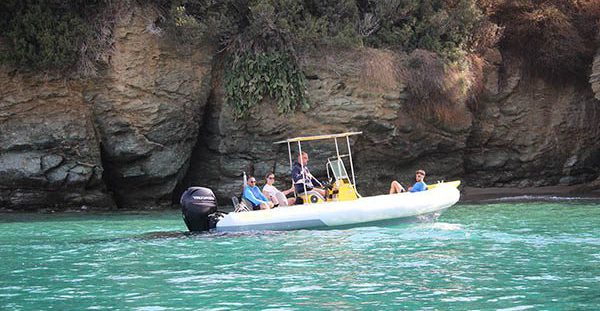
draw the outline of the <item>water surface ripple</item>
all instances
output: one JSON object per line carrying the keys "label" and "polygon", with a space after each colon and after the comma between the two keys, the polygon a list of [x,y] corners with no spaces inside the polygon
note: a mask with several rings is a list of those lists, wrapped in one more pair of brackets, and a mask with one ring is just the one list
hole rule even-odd
{"label": "water surface ripple", "polygon": [[510,203],[459,205],[448,210],[436,221],[414,222],[388,227],[365,227],[341,230],[276,232],[240,234],[187,234],[178,211],[117,214],[2,214],[0,222],[0,310],[7,310],[257,310],[476,310],[487,309],[510,310],[600,310],[600,204],[588,202]]}

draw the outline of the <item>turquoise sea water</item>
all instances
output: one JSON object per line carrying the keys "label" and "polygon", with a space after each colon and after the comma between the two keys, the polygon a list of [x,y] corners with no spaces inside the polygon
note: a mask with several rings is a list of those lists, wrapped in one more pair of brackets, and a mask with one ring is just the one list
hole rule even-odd
{"label": "turquoise sea water", "polygon": [[213,234],[187,235],[179,211],[108,214],[77,213],[47,214],[0,214],[0,310],[432,310],[600,310],[600,204],[587,202],[547,202],[458,205],[446,211],[435,221],[425,220],[386,227],[366,227],[342,230],[275,232],[244,234]]}

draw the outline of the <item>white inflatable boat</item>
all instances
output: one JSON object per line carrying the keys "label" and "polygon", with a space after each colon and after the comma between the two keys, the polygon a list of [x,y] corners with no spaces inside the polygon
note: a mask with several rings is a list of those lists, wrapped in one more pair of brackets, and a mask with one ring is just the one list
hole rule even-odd
{"label": "white inflatable boat", "polygon": [[[460,181],[429,185],[426,191],[411,193],[409,192],[368,197],[362,197],[357,191],[349,137],[353,135],[361,134],[361,132],[346,133],[292,138],[275,143],[280,144],[287,143],[291,170],[292,164],[291,143],[297,143],[298,154],[302,154],[301,142],[319,140],[334,139],[336,155],[327,159],[326,170],[331,185],[320,185],[326,187],[325,198],[319,193],[307,190],[305,185],[302,194],[295,193],[296,202],[303,202],[303,204],[264,210],[251,210],[249,201],[245,204],[234,203],[235,211],[227,214],[217,211],[216,197],[209,188],[191,187],[182,195],[181,202],[184,221],[190,231],[204,231],[212,229],[220,231],[285,230],[355,226],[381,222],[386,222],[439,212],[453,205],[459,200],[460,194],[458,188]],[[341,154],[338,139],[346,139],[348,154]],[[351,175],[347,172],[345,163],[349,164]],[[304,181],[310,177],[308,173],[302,177]],[[245,173],[243,182],[246,186]]]}
{"label": "white inflatable boat", "polygon": [[359,198],[351,201],[328,202],[313,204],[297,205],[272,209],[247,212],[229,213],[216,224],[216,231],[282,230],[286,230],[335,227],[342,226],[361,225],[390,220],[399,220],[411,217],[439,212],[455,204],[459,199],[458,182],[436,184],[432,189],[422,192],[394,194]]}

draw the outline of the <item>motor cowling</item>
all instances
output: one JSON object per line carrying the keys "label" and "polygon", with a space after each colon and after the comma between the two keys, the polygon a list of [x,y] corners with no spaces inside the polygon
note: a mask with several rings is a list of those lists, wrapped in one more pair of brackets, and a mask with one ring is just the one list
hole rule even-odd
{"label": "motor cowling", "polygon": [[180,201],[184,221],[189,231],[206,231],[215,227],[217,222],[213,221],[209,221],[211,215],[217,213],[217,200],[212,190],[204,187],[189,187],[182,195]]}

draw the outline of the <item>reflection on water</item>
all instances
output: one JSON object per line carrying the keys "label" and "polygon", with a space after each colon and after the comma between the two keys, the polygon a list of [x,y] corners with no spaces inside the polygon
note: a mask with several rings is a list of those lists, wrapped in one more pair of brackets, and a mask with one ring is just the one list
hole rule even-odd
{"label": "reflection on water", "polygon": [[228,233],[187,233],[178,211],[133,214],[88,214],[20,215],[18,221],[2,218],[0,241],[0,309],[17,310],[62,309],[75,310],[315,310],[478,309],[524,310],[528,309],[573,310],[598,309],[600,302],[597,290],[600,279],[600,206],[596,203],[565,202],[484,204],[455,206],[437,218],[425,218],[418,221],[384,226],[312,231]]}

